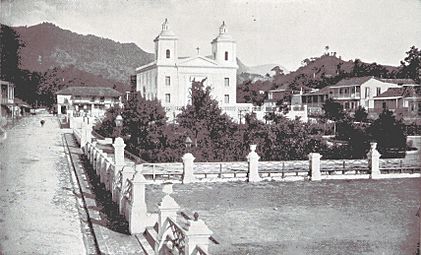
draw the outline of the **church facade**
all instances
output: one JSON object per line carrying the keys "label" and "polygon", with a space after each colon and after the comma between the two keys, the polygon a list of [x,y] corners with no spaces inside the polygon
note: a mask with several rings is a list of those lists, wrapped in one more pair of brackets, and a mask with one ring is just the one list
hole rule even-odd
{"label": "church facade", "polygon": [[211,42],[212,50],[210,56],[203,56],[199,54],[199,49],[195,56],[187,57],[179,57],[177,45],[178,41],[176,36],[170,29],[168,21],[164,21],[160,34],[154,39],[155,47],[155,60],[152,62],[136,69],[136,90],[140,92],[146,99],[158,99],[166,110],[169,118],[175,117],[180,111],[181,107],[185,106],[191,102],[191,92],[192,82],[205,80],[204,85],[212,87],[211,96],[218,101],[219,105],[222,109],[227,108],[236,108],[236,73],[238,68],[236,58],[236,44],[232,37],[228,32],[227,25],[223,22],[219,29],[219,35]]}

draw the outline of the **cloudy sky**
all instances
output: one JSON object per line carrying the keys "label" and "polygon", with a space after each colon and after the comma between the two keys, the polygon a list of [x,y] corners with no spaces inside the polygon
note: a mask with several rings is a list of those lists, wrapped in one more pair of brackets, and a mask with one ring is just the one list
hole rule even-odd
{"label": "cloudy sky", "polygon": [[217,34],[219,26],[223,20],[227,23],[230,32],[237,42],[238,56],[247,66],[272,63],[279,64],[290,70],[296,69],[302,60],[308,57],[321,56],[326,45],[345,59],[359,58],[365,61],[397,66],[404,57],[407,50],[413,45],[421,48],[421,0],[259,0],[97,0],[1,0],[1,22],[10,25],[32,25],[47,21],[81,34],[92,34],[122,42],[133,42],[146,51],[153,52],[153,39],[160,31],[160,26],[164,19],[168,17],[172,29],[179,38],[180,55],[191,55],[196,52],[195,48],[200,47],[202,54],[207,54],[211,51],[210,42]]}

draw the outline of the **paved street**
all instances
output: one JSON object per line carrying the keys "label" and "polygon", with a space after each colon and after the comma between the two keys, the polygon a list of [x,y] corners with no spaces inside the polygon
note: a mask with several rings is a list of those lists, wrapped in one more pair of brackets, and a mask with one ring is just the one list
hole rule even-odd
{"label": "paved street", "polygon": [[[85,254],[84,239],[81,230],[81,223],[76,204],[76,199],[72,191],[71,177],[59,127],[56,117],[36,115],[21,120],[13,129],[9,130],[7,139],[0,143],[0,253],[9,254]],[[46,121],[44,128],[40,126],[41,117]]]}

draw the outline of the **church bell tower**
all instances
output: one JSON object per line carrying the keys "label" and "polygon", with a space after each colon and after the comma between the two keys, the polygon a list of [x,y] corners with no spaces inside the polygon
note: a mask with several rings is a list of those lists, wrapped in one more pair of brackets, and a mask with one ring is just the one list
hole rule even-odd
{"label": "church bell tower", "polygon": [[162,27],[160,34],[154,39],[155,47],[155,54],[157,65],[175,65],[178,57],[177,46],[177,38],[173,32],[170,29],[169,23],[167,19],[163,22]]}

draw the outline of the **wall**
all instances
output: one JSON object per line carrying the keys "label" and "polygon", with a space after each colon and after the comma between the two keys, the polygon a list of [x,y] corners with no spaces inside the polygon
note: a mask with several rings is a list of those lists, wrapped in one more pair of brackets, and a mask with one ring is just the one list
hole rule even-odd
{"label": "wall", "polygon": [[[380,88],[380,94],[385,92],[387,90],[392,87],[399,87],[398,85],[390,83],[386,83],[375,79],[371,79],[361,85],[361,96],[360,105],[366,108],[367,109],[373,109],[374,107],[374,102],[373,97],[377,96],[377,88]],[[366,94],[366,88],[370,88],[369,94]]]}

